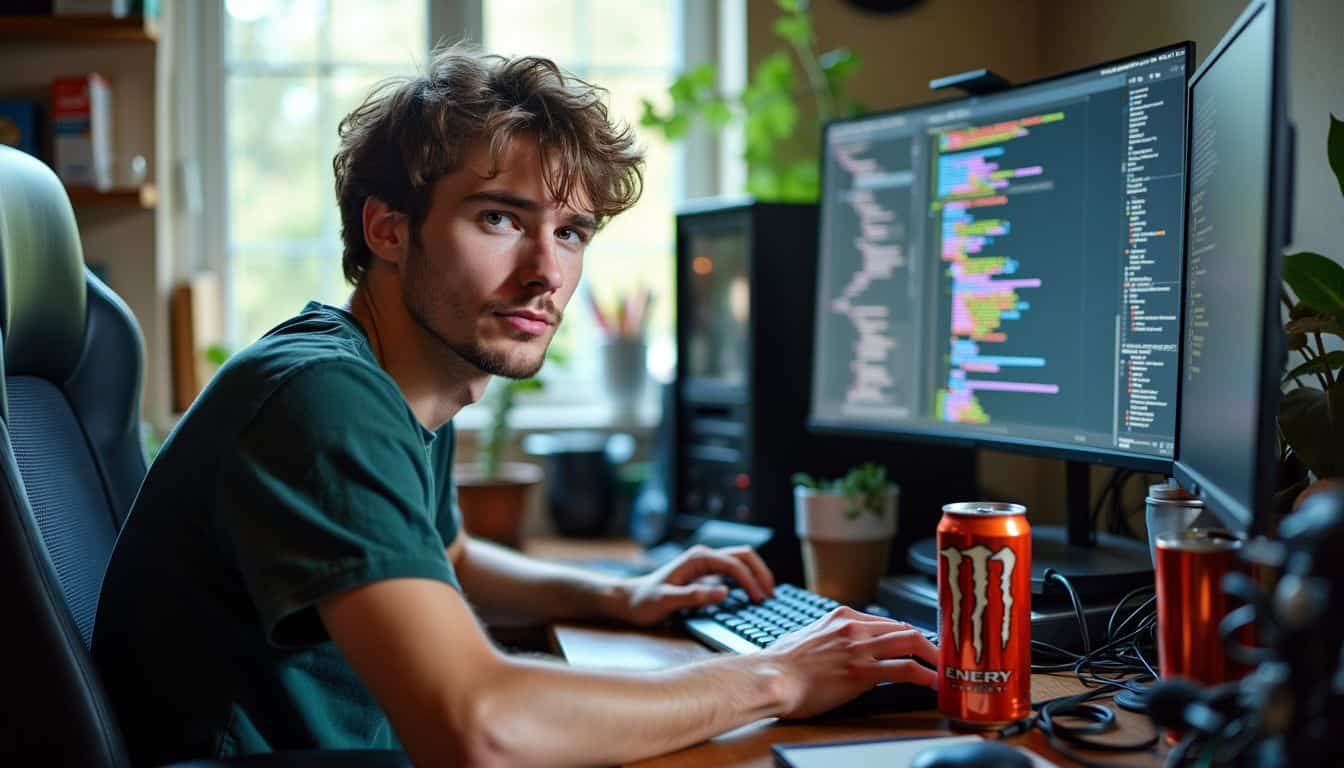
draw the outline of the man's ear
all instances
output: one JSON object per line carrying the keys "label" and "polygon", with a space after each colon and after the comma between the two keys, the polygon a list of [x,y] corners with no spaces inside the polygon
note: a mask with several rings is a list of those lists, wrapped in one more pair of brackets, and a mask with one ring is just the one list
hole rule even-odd
{"label": "man's ear", "polygon": [[404,261],[409,241],[409,217],[405,214],[394,210],[383,201],[371,196],[366,198],[362,212],[362,220],[365,242],[376,259],[398,265]]}

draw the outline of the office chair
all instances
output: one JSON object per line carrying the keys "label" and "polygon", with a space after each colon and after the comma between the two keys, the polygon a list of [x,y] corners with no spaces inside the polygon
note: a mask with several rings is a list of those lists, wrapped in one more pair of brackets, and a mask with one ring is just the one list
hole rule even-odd
{"label": "office chair", "polygon": [[[89,651],[99,591],[112,546],[147,469],[139,437],[139,404],[143,345],[136,321],[124,303],[84,267],[79,235],[68,196],[52,170],[30,156],[0,144],[0,364],[4,385],[0,390],[0,609],[8,618],[4,646],[10,650],[0,703],[0,763],[67,765],[129,767],[125,746]],[[226,766],[406,766],[406,756],[397,752],[314,751],[229,760],[205,760],[178,764],[180,768],[222,768]]]}

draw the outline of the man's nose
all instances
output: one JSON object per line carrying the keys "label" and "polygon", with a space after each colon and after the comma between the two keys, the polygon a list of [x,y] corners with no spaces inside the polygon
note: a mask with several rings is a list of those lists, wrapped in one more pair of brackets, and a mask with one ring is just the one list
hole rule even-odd
{"label": "man's nose", "polygon": [[522,279],[526,287],[544,292],[556,291],[563,283],[563,276],[558,245],[550,234],[534,238],[530,238],[522,267]]}

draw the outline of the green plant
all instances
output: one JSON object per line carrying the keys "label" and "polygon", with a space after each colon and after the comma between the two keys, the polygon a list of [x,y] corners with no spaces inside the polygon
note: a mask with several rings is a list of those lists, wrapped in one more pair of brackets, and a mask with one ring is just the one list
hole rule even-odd
{"label": "green plant", "polygon": [[839,494],[845,498],[845,518],[855,520],[866,511],[879,519],[885,515],[887,507],[887,497],[890,490],[885,467],[871,463],[867,463],[852,469],[842,478],[819,481],[807,473],[797,473],[792,476],[793,485],[809,488],[819,492]]}
{"label": "green plant", "polygon": [[[743,93],[731,96],[717,92],[717,70],[711,65],[700,65],[679,76],[668,89],[672,102],[669,111],[661,112],[648,100],[644,100],[641,125],[660,130],[669,141],[684,137],[698,116],[718,130],[736,119],[743,119],[747,172],[747,193],[761,200],[811,202],[819,196],[818,148],[821,123],[865,111],[861,104],[846,95],[847,84],[862,65],[858,54],[844,47],[818,54],[807,0],[775,0],[783,15],[773,24],[776,35],[787,44],[789,51],[776,51],[760,62]],[[802,68],[806,96],[814,104],[816,120],[800,128],[793,59],[790,50]],[[786,139],[806,148],[791,158],[782,148]]]}
{"label": "green plant", "polygon": [[[512,434],[510,418],[518,395],[544,389],[544,380],[538,376],[525,379],[510,379],[499,377],[487,393],[485,400],[489,414],[489,422],[478,438],[480,442],[479,463],[484,478],[493,479],[499,476],[504,454]],[[562,365],[568,360],[568,353],[563,346],[553,343],[546,354],[546,363]]]}
{"label": "green plant", "polygon": [[[1301,462],[1319,478],[1344,476],[1344,371],[1344,351],[1326,350],[1323,335],[1344,339],[1344,267],[1318,253],[1302,252],[1285,256],[1282,300],[1290,316],[1284,326],[1288,349],[1299,354],[1304,361],[1284,373],[1284,385],[1293,385],[1281,401],[1278,420],[1281,457],[1285,442]],[[1344,195],[1344,123],[1331,115],[1327,146],[1328,160]]]}
{"label": "green plant", "polygon": [[515,397],[521,393],[538,391],[544,388],[542,381],[536,378],[519,380],[506,379],[492,389],[486,399],[489,409],[490,418],[486,429],[480,434],[480,463],[482,474],[487,478],[496,478],[500,470],[503,454],[508,444],[511,433],[510,416],[515,404]]}

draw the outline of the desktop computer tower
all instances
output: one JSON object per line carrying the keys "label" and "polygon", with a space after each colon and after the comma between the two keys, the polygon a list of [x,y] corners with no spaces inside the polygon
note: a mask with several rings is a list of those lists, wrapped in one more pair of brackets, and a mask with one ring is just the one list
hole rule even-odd
{"label": "desktop computer tower", "polygon": [[[684,209],[676,218],[678,371],[675,386],[676,436],[674,482],[678,518],[673,525],[688,532],[708,520],[760,526],[776,532],[792,528],[791,473],[807,470],[805,425],[808,391],[806,360],[800,358],[801,344],[811,333],[812,278],[817,214],[815,205],[735,201],[702,201]],[[788,551],[771,559],[786,561],[782,570],[791,571]]]}
{"label": "desktop computer tower", "polygon": [[677,337],[679,362],[673,392],[674,429],[671,537],[687,541],[707,520],[724,529],[743,524],[770,530],[770,540],[759,547],[779,580],[802,584],[801,554],[793,523],[792,475],[798,471],[832,479],[867,461],[886,465],[890,479],[901,485],[900,524],[890,563],[901,568],[909,542],[933,533],[943,503],[974,498],[975,458],[971,448],[900,443],[863,436],[815,432],[808,429],[817,275],[817,208],[813,205],[737,201],[698,201],[677,215]]}

